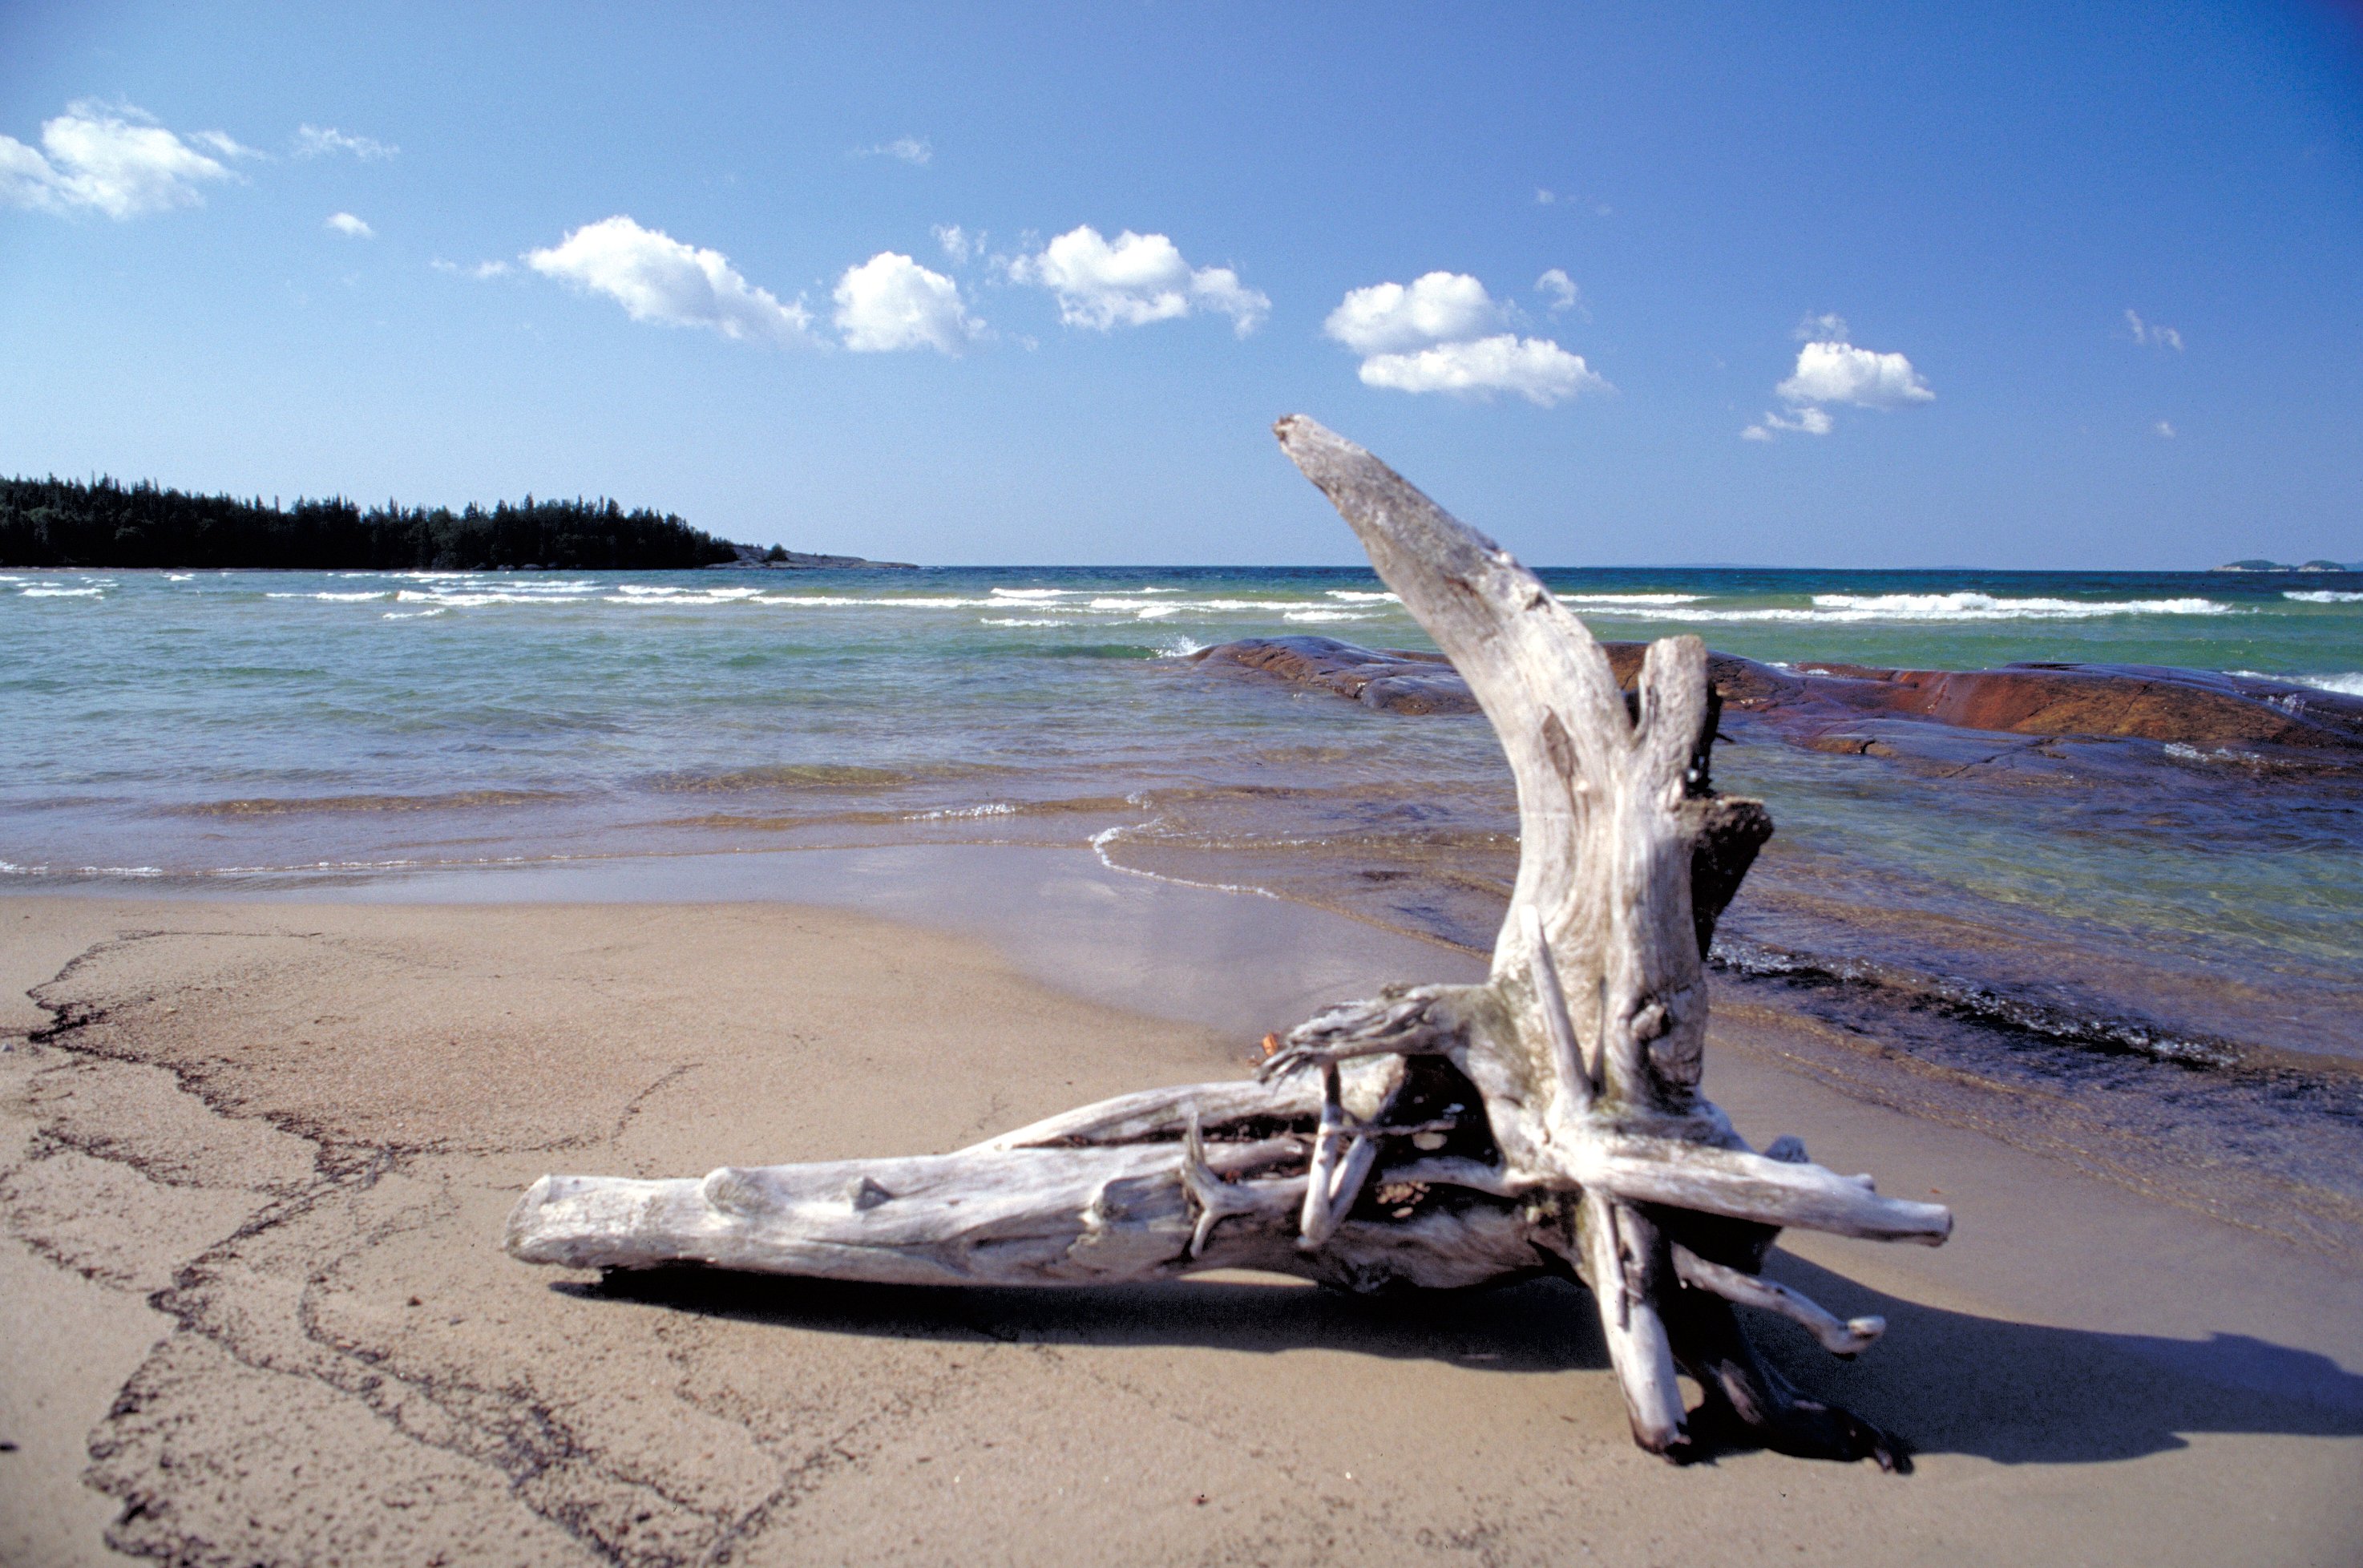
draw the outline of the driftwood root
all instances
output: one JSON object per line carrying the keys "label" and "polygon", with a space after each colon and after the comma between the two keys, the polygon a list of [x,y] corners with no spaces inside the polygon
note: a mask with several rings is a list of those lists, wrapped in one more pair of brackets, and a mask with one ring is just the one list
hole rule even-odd
{"label": "driftwood root", "polygon": [[[1717,708],[1696,638],[1652,644],[1627,693],[1587,630],[1525,569],[1365,452],[1306,418],[1279,425],[1281,445],[1357,531],[1380,573],[1460,672],[1503,742],[1517,785],[1523,842],[1519,876],[1484,984],[1400,986],[1325,1010],[1274,1041],[1256,1080],[1147,1091],[1073,1110],[948,1155],[719,1170],[675,1182],[548,1175],[527,1192],[510,1218],[507,1249],[525,1262],[627,1270],[686,1263],[882,1283],[1062,1285],[1170,1278],[1214,1267],[1262,1268],[1352,1290],[1454,1288],[1555,1272],[1589,1289],[1637,1443],[1678,1462],[1739,1441],[1793,1454],[1910,1468],[1906,1445],[1847,1411],[1804,1396],[1749,1345],[1736,1307],[1788,1318],[1836,1356],[1859,1354],[1884,1330],[1879,1318],[1841,1318],[1762,1272],[1782,1227],[1936,1245],[1952,1226],[1946,1208],[1880,1196],[1869,1180],[1814,1165],[1793,1138],[1754,1151],[1701,1092],[1708,1005],[1703,959],[1714,927],[1772,827],[1761,803],[1715,795],[1708,773]],[[1685,1409],[1679,1373],[1704,1391],[1698,1408]]]}

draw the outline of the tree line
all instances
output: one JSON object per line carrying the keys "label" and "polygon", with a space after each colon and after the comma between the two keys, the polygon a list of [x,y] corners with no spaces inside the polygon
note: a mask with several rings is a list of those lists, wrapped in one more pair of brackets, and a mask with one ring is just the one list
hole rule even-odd
{"label": "tree line", "polygon": [[538,500],[451,508],[405,507],[393,500],[365,510],[347,498],[298,499],[289,507],[228,496],[192,495],[143,481],[128,487],[112,479],[70,480],[0,477],[0,568],[291,568],[322,570],[482,570],[534,566],[562,569],[680,569],[733,561],[738,552],[731,543],[691,527],[680,517],[640,508],[627,511],[613,500]]}

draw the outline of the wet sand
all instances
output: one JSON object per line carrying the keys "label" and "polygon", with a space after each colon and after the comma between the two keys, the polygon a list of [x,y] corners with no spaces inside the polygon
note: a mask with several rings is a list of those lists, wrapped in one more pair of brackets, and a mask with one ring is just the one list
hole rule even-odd
{"label": "wet sand", "polygon": [[570,903],[500,903],[489,883],[372,889],[392,902],[0,900],[0,1562],[99,1562],[115,1549],[181,1562],[2354,1562],[2363,1527],[2363,1276],[1982,1136],[1849,1098],[1777,1016],[1736,1008],[1718,1016],[1707,1088],[1752,1138],[1799,1133],[1824,1162],[1954,1207],[1957,1239],[1936,1251],[1793,1235],[1775,1271],[1844,1313],[1884,1312],[1887,1340],[1842,1366],[1773,1323],[1756,1327],[1791,1373],[1919,1444],[1913,1477],[1747,1452],[1677,1471],[1632,1449],[1586,1297],[1557,1283],[1425,1301],[1362,1301],[1244,1275],[1097,1293],[928,1292],[724,1279],[629,1293],[507,1260],[498,1239],[516,1194],[548,1169],[683,1175],[716,1164],[944,1150],[1075,1103],[1162,1082],[1244,1074],[1257,1034],[1382,979],[1465,975],[1467,957],[1292,906],[1117,877],[1081,853],[971,851],[953,862],[878,856],[836,903],[613,903],[582,881],[525,891]]}

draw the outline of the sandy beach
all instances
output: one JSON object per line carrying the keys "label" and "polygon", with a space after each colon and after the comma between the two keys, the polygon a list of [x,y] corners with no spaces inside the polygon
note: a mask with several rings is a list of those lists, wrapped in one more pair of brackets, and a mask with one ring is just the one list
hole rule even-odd
{"label": "sandy beach", "polygon": [[0,5],[0,1568],[806,1567],[2363,1568],[2363,5],[2000,6],[244,6]]}
{"label": "sandy beach", "polygon": [[1588,1301],[1558,1283],[1423,1300],[1360,1300],[1247,1275],[1094,1293],[924,1291],[720,1279],[627,1289],[509,1261],[498,1242],[516,1195],[546,1170],[671,1176],[746,1162],[945,1150],[1071,1105],[1154,1084],[1246,1074],[1259,1032],[1382,979],[1464,977],[1470,958],[1293,906],[1116,876],[1074,851],[877,852],[810,902],[545,902],[566,885],[427,885],[375,903],[16,897],[0,903],[0,1561],[344,1563],[813,1562],[2354,1562],[2363,1526],[2363,1278],[2337,1263],[1989,1140],[1847,1097],[1768,1014],[1718,1013],[1706,1086],[1751,1138],[1798,1133],[1823,1162],[1953,1207],[1957,1239],[1935,1251],[1792,1235],[1773,1270],[1845,1313],[1885,1313],[1889,1335],[1857,1363],[1833,1363],[1779,1323],[1754,1326],[1785,1368],[1919,1446],[1914,1476],[1747,1452],[1678,1470],[1633,1449]]}

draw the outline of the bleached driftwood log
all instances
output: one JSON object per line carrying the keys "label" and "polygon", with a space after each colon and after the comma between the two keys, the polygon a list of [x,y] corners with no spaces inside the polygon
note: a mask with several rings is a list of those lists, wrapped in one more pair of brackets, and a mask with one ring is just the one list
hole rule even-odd
{"label": "bleached driftwood log", "polygon": [[[1878,1196],[1870,1180],[1814,1166],[1792,1138],[1754,1152],[1699,1091],[1708,1007],[1703,956],[1714,926],[1771,827],[1760,803],[1714,795],[1707,773],[1717,707],[1695,637],[1654,643],[1628,695],[1584,627],[1509,554],[1442,510],[1369,453],[1300,416],[1277,426],[1281,446],[1356,529],[1379,573],[1466,678],[1507,751],[1519,795],[1523,860],[1485,984],[1405,985],[1325,1011],[1293,1029],[1257,1080],[1153,1090],[1078,1109],[950,1154],[717,1170],[701,1179],[646,1181],[552,1174],[533,1184],[510,1218],[507,1249],[525,1262],[628,1270],[682,1263],[893,1284],[1080,1284],[1167,1278],[1216,1267],[1274,1270],[1354,1290],[1469,1285],[1548,1272],[1590,1287],[1638,1443],[1680,1459],[1700,1416],[1790,1453],[1903,1464],[1903,1446],[1850,1413],[1801,1397],[1748,1347],[1734,1303],[1790,1316],[1840,1356],[1865,1348],[1883,1328],[1875,1317],[1846,1322],[1759,1273],[1780,1227],[1936,1244],[1950,1231],[1945,1207]],[[1685,1414],[1677,1369],[1705,1390],[1702,1411]]]}

